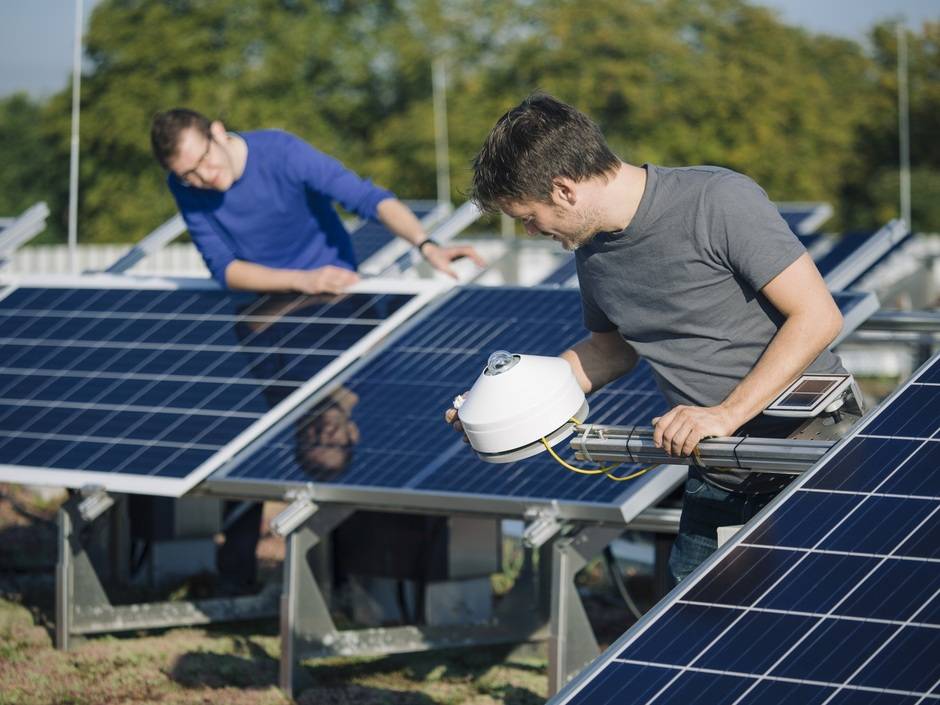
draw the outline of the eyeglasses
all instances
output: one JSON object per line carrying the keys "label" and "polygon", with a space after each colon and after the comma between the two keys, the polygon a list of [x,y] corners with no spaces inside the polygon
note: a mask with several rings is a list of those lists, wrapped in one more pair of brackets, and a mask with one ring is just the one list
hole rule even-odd
{"label": "eyeglasses", "polygon": [[208,137],[207,145],[205,151],[193,167],[177,176],[183,186],[188,187],[196,187],[207,184],[205,180],[200,174],[199,171],[208,155],[214,140],[210,133]]}

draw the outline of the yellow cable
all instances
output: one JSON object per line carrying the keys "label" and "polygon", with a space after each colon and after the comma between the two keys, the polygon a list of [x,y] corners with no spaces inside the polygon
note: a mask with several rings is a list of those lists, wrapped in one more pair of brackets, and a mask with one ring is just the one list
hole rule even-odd
{"label": "yellow cable", "polygon": [[[645,467],[640,470],[625,476],[616,476],[611,473],[612,470],[623,464],[619,463],[602,468],[590,469],[579,468],[568,463],[557,454],[544,436],[540,440],[553,458],[560,464],[567,469],[579,474],[590,475],[597,475],[604,474],[609,479],[616,482],[628,481],[641,476],[656,468],[660,464],[656,464]],[[692,455],[702,465],[697,445],[693,450]],[[574,417],[571,417],[571,421],[577,425],[581,425],[581,421]]]}
{"label": "yellow cable", "polygon": [[604,474],[619,466],[619,464],[612,465],[604,468],[592,469],[586,469],[578,468],[568,463],[557,454],[549,444],[546,438],[542,437],[540,440],[553,458],[560,464],[567,469],[580,474],[591,475],[595,475]]}
{"label": "yellow cable", "polygon": [[605,473],[610,480],[619,482],[634,479],[644,474],[658,466],[656,465],[650,465],[636,472],[626,476],[616,476],[610,473],[611,472]]}

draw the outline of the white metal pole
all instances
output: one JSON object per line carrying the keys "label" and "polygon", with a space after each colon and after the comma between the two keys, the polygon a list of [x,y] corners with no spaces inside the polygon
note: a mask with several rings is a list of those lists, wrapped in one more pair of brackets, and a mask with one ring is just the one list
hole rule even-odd
{"label": "white metal pole", "polygon": [[909,129],[908,63],[908,57],[906,35],[906,27],[900,22],[896,25],[897,33],[898,52],[897,67],[898,91],[899,156],[900,172],[900,205],[901,217],[908,228],[912,229],[911,214],[910,136]]}
{"label": "white metal pole", "polygon": [[446,65],[444,57],[436,57],[432,63],[433,104],[436,162],[437,170],[437,199],[439,203],[450,203],[451,189],[450,185],[446,95],[447,91],[446,80]]}
{"label": "white metal pole", "polygon": [[68,226],[69,266],[71,273],[78,273],[79,268],[77,246],[77,218],[78,196],[79,154],[79,129],[80,93],[83,22],[83,0],[75,0],[72,94],[71,135],[69,199]]}

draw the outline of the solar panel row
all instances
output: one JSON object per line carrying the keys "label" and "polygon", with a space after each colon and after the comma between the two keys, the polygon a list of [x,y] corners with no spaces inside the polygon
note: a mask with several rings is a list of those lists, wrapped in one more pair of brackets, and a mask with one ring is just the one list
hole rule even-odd
{"label": "solar panel row", "polygon": [[[643,482],[618,484],[602,478],[574,475],[544,455],[524,462],[496,466],[480,461],[441,419],[454,394],[465,390],[480,373],[490,352],[502,348],[537,354],[557,354],[583,337],[578,292],[558,289],[465,288],[434,310],[344,380],[341,390],[306,406],[249,454],[212,478],[261,482],[268,486],[319,482],[319,498],[331,497],[324,487],[405,489],[408,496],[398,496],[402,507],[421,494],[530,499],[589,505],[619,505],[626,495],[645,486]],[[666,406],[646,365],[591,398],[591,421],[646,424]],[[354,423],[356,439],[343,459],[332,468],[323,467],[324,428],[342,418],[348,430]],[[672,478],[660,492],[667,493],[678,480]]]}
{"label": "solar panel row", "polygon": [[555,702],[589,704],[630,701],[637,703],[921,703],[940,699],[940,473],[940,354],[762,514],[744,535],[682,583],[664,604],[626,634]]}
{"label": "solar panel row", "polygon": [[315,377],[335,374],[339,359],[394,317],[402,318],[415,293],[358,293],[340,297],[264,296],[198,289],[133,289],[115,288],[22,287],[8,292],[0,303],[0,479],[74,486],[97,483],[130,491],[164,493],[192,482],[142,482],[146,477],[181,481]]}

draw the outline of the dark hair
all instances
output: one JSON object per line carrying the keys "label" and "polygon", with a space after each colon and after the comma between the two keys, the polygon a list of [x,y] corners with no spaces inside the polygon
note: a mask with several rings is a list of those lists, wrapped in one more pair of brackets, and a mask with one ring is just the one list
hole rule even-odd
{"label": "dark hair", "polygon": [[152,120],[150,137],[153,154],[157,160],[164,169],[169,169],[168,163],[175,153],[177,149],[181,132],[186,129],[193,128],[209,138],[211,137],[211,121],[200,113],[186,108],[174,108],[167,111],[157,113]]}
{"label": "dark hair", "polygon": [[616,169],[620,161],[609,148],[598,126],[581,112],[547,94],[535,92],[500,118],[487,137],[473,164],[472,200],[485,211],[496,212],[502,203],[536,200],[549,203],[553,187],[553,179],[562,176],[578,181],[608,174]]}

